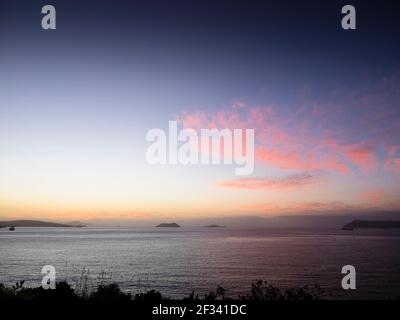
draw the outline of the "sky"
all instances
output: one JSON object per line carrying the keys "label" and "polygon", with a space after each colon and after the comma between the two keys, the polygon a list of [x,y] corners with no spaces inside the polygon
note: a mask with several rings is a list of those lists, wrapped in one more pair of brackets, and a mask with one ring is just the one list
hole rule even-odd
{"label": "sky", "polygon": [[[342,30],[341,23],[343,1],[191,1],[0,1],[0,219],[95,220],[163,220],[252,215],[264,216],[383,211],[400,211],[400,18],[400,5],[394,1],[352,1],[356,9],[357,30]],[[146,133],[153,128],[167,129],[169,120],[177,120],[181,128],[251,128],[255,130],[255,171],[249,176],[235,176],[233,165],[151,165],[146,160]],[[41,7],[50,3],[56,7],[57,30],[41,29]]]}

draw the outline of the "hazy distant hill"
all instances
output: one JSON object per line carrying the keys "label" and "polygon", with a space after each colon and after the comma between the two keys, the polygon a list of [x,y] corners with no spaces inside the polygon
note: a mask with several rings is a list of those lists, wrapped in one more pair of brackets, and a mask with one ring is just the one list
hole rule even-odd
{"label": "hazy distant hill", "polygon": [[80,224],[79,225],[71,224],[63,224],[50,222],[35,220],[14,220],[10,221],[0,221],[0,227],[8,227],[12,226],[17,227],[84,227],[84,225]]}
{"label": "hazy distant hill", "polygon": [[73,220],[75,221],[67,221],[66,224],[74,226],[87,226],[86,224],[78,220]]}
{"label": "hazy distant hill", "polygon": [[206,225],[203,227],[210,228],[224,228],[225,226],[214,224],[208,224],[210,225]]}
{"label": "hazy distant hill", "polygon": [[389,221],[359,220],[355,220],[343,226],[343,229],[349,229],[349,230],[357,228],[400,228],[400,221]]}
{"label": "hazy distant hill", "polygon": [[162,223],[156,226],[157,227],[172,227],[177,228],[175,227],[179,227],[181,226],[176,223]]}

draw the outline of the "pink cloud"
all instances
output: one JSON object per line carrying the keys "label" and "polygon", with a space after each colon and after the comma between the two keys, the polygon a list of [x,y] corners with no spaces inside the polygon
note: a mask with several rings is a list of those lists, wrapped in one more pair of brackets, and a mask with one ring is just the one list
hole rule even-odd
{"label": "pink cloud", "polygon": [[[203,111],[184,113],[176,118],[183,127],[196,129],[205,128],[222,128],[254,129],[256,142],[255,155],[258,164],[269,166],[280,169],[292,169],[300,171],[323,170],[344,173],[355,171],[366,174],[381,168],[394,172],[400,173],[400,159],[398,141],[400,134],[400,127],[398,123],[400,116],[398,83],[400,79],[400,72],[395,73],[357,90],[349,91],[338,90],[324,96],[323,101],[317,99],[309,98],[307,94],[299,99],[299,105],[289,110],[284,106],[250,106],[242,101],[235,102],[230,107],[215,111],[203,112]],[[387,150],[387,155],[385,159],[381,150]]]}
{"label": "pink cloud", "polygon": [[310,214],[319,212],[328,213],[342,213],[355,211],[359,213],[361,211],[370,209],[367,205],[363,204],[348,204],[343,202],[337,201],[323,202],[316,201],[312,202],[288,202],[284,204],[264,203],[256,203],[243,205],[243,209],[250,210],[262,213],[285,214]]}
{"label": "pink cloud", "polygon": [[289,118],[279,117],[271,106],[263,107],[246,107],[242,102],[239,109],[236,104],[227,110],[221,110],[214,112],[207,112],[184,113],[177,118],[178,122],[185,128],[193,128],[197,130],[204,128],[254,129],[256,141],[255,152],[255,159],[261,164],[283,169],[309,170],[325,170],[346,173],[350,171],[350,167],[358,168],[362,172],[366,173],[374,169],[377,165],[376,152],[370,141],[364,141],[357,143],[340,142],[339,138],[334,138],[334,132],[328,128],[318,129],[318,119],[314,119],[315,114],[320,118],[321,112],[315,107],[308,114],[303,110],[295,116]]}
{"label": "pink cloud", "polygon": [[400,174],[400,158],[393,157],[389,157],[385,162],[385,168],[387,168],[387,170]]}
{"label": "pink cloud", "polygon": [[364,172],[368,172],[376,167],[377,163],[376,157],[375,155],[375,151],[372,147],[359,145],[355,145],[348,147],[346,145],[345,149],[348,149],[343,153],[350,159],[352,163],[360,167],[360,169],[364,171]]}
{"label": "pink cloud", "polygon": [[398,155],[399,149],[400,151],[400,146],[396,145],[389,145],[387,148],[387,156],[384,163],[384,166],[386,170],[400,174],[400,156]]}
{"label": "pink cloud", "polygon": [[295,174],[282,178],[243,178],[235,180],[217,182],[217,186],[227,188],[241,189],[260,190],[271,190],[292,189],[301,187],[315,183],[318,179],[316,177],[306,173],[301,174]]}
{"label": "pink cloud", "polygon": [[387,151],[388,149],[388,154],[390,157],[395,156],[398,151],[400,150],[400,147],[396,145],[390,145],[389,147],[388,145]]}
{"label": "pink cloud", "polygon": [[385,194],[383,190],[378,188],[379,189],[375,189],[363,192],[359,194],[360,199],[368,203],[369,204],[376,204],[380,203],[383,199]]}

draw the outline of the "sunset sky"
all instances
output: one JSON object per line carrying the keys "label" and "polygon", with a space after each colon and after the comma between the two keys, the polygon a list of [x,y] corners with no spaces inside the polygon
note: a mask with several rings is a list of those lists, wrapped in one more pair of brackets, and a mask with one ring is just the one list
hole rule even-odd
{"label": "sunset sky", "polygon": [[[51,1],[57,11],[57,30],[45,31],[40,28],[42,1],[0,1],[0,219],[46,219],[53,220],[186,218],[232,216],[254,214],[262,216],[305,213],[367,212],[373,210],[400,210],[400,35],[399,5],[394,2],[353,2],[357,9],[357,30],[344,31],[340,26],[342,2],[307,1],[301,4],[281,1],[260,6],[255,3],[217,1],[81,1]],[[146,163],[145,152],[150,143],[145,140],[146,132],[153,128],[168,129],[168,120],[178,120],[182,128],[255,128],[255,170],[251,176],[234,176],[234,166],[168,166],[156,166]]]}

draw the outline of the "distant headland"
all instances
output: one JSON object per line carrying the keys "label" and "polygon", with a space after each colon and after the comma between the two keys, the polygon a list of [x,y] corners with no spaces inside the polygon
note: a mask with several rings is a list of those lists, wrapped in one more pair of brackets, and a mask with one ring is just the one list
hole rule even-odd
{"label": "distant headland", "polygon": [[0,221],[0,227],[85,227],[85,225],[81,224],[65,224],[49,222],[36,220],[12,220],[10,221]]}
{"label": "distant headland", "polygon": [[182,227],[176,223],[161,223],[155,227],[166,227],[173,228]]}
{"label": "distant headland", "polygon": [[212,224],[208,224],[210,225],[206,225],[203,227],[210,228],[224,228],[226,227],[222,225]]}
{"label": "distant headland", "polygon": [[353,220],[353,221],[343,226],[342,230],[353,230],[357,228],[385,228],[383,229],[392,228],[400,228],[400,221],[389,221],[359,220]]}

